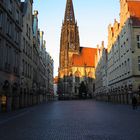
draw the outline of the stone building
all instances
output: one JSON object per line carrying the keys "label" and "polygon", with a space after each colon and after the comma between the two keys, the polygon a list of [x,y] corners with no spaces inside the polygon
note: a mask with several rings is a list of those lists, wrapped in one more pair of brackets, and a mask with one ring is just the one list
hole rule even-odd
{"label": "stone building", "polygon": [[39,69],[38,64],[39,66],[40,51],[39,47],[40,41],[40,32],[38,30],[38,11],[34,11],[33,18],[32,16],[33,20],[33,64],[32,73],[33,77],[32,82],[32,89],[31,91],[33,92],[31,92],[33,100],[32,98],[32,104],[36,104],[38,101],[38,94],[39,86],[38,88],[39,84]]}
{"label": "stone building", "polygon": [[33,19],[33,79],[32,88],[33,100],[33,104],[39,103],[46,100],[47,98],[47,81],[48,77],[47,72],[47,62],[45,54],[46,52],[46,43],[43,38],[44,34],[44,32],[39,30],[38,25],[38,11],[35,10],[34,12]]}
{"label": "stone building", "polygon": [[[46,51],[46,44],[43,38],[43,32],[38,29],[38,12],[34,10],[34,14],[32,15],[33,4],[33,0],[26,0],[23,2],[12,0],[5,0],[0,2],[0,111],[8,111],[30,106],[34,104],[37,104],[47,100],[48,85],[50,87],[53,93],[52,85],[53,81],[53,61],[51,57],[51,59],[46,56],[47,52]],[[50,73],[47,72],[49,68]],[[48,83],[49,80],[49,85]]]}
{"label": "stone building", "polygon": [[102,95],[102,99],[104,95],[104,98],[106,98],[107,88],[107,50],[104,46],[104,42],[102,42],[101,46],[97,45],[97,53],[95,57],[96,66],[95,69],[96,69],[95,74],[95,91],[94,95],[98,97],[96,98],[100,98],[101,97],[97,95]]}
{"label": "stone building", "polygon": [[79,85],[83,80],[89,93],[92,94],[94,89],[95,69],[95,61],[94,56],[96,52],[97,49],[82,47],[80,47],[80,43],[79,34],[77,23],[75,19],[73,4],[72,0],[67,0],[65,14],[64,21],[62,26],[60,44],[60,54],[58,76],[58,90],[59,96],[63,96],[66,98],[75,98],[78,96],[79,92]]}
{"label": "stone building", "polygon": [[23,29],[21,39],[21,51],[22,51],[20,55],[21,57],[21,72],[20,76],[21,80],[20,97],[21,98],[20,105],[21,107],[25,107],[29,105],[31,105],[31,99],[32,101],[31,97],[32,79],[33,78],[32,73],[33,62],[32,61],[33,47],[32,24],[32,11],[33,5],[32,7],[33,1],[34,0],[26,0],[26,1],[21,3],[21,9],[23,14],[23,18],[22,29]]}
{"label": "stone building", "polygon": [[140,1],[132,0],[126,1],[128,0],[120,0],[120,22],[115,21],[113,26],[109,24],[108,31],[108,44],[107,48],[108,54],[107,66],[108,92],[108,100],[114,101],[115,102],[126,103],[130,103],[132,98],[133,94],[136,94],[139,99],[140,87],[140,48],[140,13],[139,9],[140,5]]}
{"label": "stone building", "polygon": [[11,110],[11,108],[15,108],[14,109],[18,108],[19,104],[18,105],[19,99],[19,90],[21,85],[20,84],[20,66],[19,68],[20,60],[21,43],[22,23],[22,13],[20,7],[21,7],[21,3],[18,1],[17,1],[4,0],[0,1],[0,110]]}
{"label": "stone building", "polygon": [[53,97],[54,93],[53,82],[54,75],[53,77],[54,69],[54,61],[50,55],[50,57],[49,61],[50,59],[49,64],[49,81],[50,89],[50,93]]}
{"label": "stone building", "polygon": [[54,70],[53,72],[54,66],[54,62],[52,58],[49,53],[46,52],[46,58],[47,62],[46,60],[47,64],[47,70],[46,70],[48,78],[47,81],[47,95],[48,97],[52,97],[54,94],[53,81],[53,74]]}

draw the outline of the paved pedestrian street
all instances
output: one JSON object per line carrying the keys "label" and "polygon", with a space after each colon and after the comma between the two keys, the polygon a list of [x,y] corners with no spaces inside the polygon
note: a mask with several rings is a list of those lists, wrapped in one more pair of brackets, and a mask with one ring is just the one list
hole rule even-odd
{"label": "paved pedestrian street", "polygon": [[80,101],[55,101],[25,109],[17,110],[19,111],[4,114],[0,114],[0,140],[140,140],[140,109],[136,110],[132,110],[132,107],[128,105],[121,105],[109,103],[102,102],[98,102],[91,100],[82,100]]}

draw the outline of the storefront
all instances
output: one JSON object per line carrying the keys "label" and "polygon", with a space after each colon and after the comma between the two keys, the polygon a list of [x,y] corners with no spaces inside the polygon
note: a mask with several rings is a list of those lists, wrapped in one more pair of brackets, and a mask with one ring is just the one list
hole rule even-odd
{"label": "storefront", "polygon": [[7,97],[4,95],[3,94],[0,98],[0,109],[2,112],[6,112],[7,108]]}

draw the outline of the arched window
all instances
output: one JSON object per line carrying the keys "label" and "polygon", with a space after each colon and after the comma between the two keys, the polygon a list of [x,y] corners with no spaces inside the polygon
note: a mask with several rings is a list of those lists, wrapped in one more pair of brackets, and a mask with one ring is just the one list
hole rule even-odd
{"label": "arched window", "polygon": [[75,73],[75,81],[76,83],[80,83],[80,73],[81,72],[77,71]]}
{"label": "arched window", "polygon": [[92,79],[93,76],[93,73],[91,72],[89,72],[88,75],[88,82],[92,82],[93,81],[93,77]]}
{"label": "arched window", "polygon": [[89,72],[88,75],[88,77],[92,78],[93,77],[93,73],[91,72]]}

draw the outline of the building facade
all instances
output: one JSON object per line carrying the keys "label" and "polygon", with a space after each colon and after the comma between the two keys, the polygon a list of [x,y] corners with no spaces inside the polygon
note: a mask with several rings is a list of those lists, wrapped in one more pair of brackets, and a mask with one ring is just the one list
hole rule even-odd
{"label": "building facade", "polygon": [[33,51],[33,47],[32,24],[32,11],[33,5],[32,7],[33,1],[31,0],[27,0],[29,1],[22,2],[21,5],[21,9],[23,14],[23,18],[22,29],[23,29],[21,37],[21,55],[20,53],[21,59],[21,71],[20,76],[21,80],[20,97],[21,98],[20,105],[22,107],[26,107],[31,104],[31,96],[32,80],[33,76],[32,75],[32,68],[33,64],[32,62],[33,56],[32,58]]}
{"label": "building facade", "polygon": [[[4,0],[0,2],[0,111],[8,111],[30,106],[36,104],[40,103],[47,100],[48,88],[53,86],[53,60],[47,57],[46,44],[43,38],[43,32],[40,31],[38,27],[38,11],[34,11],[34,15],[32,12],[33,6],[33,0],[26,0],[23,2],[12,0]],[[50,73],[47,72],[49,68]]]}
{"label": "building facade", "polygon": [[107,50],[104,46],[104,42],[102,42],[101,46],[97,45],[97,53],[95,57],[96,66],[95,69],[96,69],[95,74],[95,96],[96,94],[97,98],[99,98],[101,97],[97,95],[101,95],[106,97],[107,89],[108,89],[107,86],[108,85],[107,82]]}
{"label": "building facade", "polygon": [[131,101],[132,96],[135,94],[139,100],[140,92],[140,63],[140,55],[139,57],[140,52],[139,48],[140,44],[140,14],[139,9],[140,5],[140,1],[134,1],[128,0],[130,1],[124,0],[120,0],[120,22],[115,21],[113,26],[109,24],[108,31],[108,42],[107,51],[108,55],[107,64],[107,77],[108,83],[107,87],[108,91],[107,92],[108,100],[110,100],[114,102],[126,103],[130,103]]}
{"label": "building facade", "polygon": [[0,110],[11,110],[11,108],[15,108],[14,109],[18,108],[19,97],[18,92],[19,94],[20,80],[20,66],[19,68],[20,60],[21,43],[22,23],[22,13],[20,7],[21,7],[21,3],[19,1],[15,1],[3,0],[4,1],[0,1]]}
{"label": "building facade", "polygon": [[[73,4],[72,0],[67,0],[65,13],[64,20],[61,31],[60,48],[60,54],[58,76],[58,92],[60,96],[64,96],[66,98],[76,98],[79,94],[79,87],[81,82],[83,81],[86,86],[87,89],[89,89],[89,93],[92,94],[93,92],[94,87],[95,71],[95,63],[94,56],[96,52],[96,49],[81,47],[80,46],[79,32],[76,20],[75,19]],[[90,81],[90,84],[87,83]]]}
{"label": "building facade", "polygon": [[47,70],[46,70],[48,78],[47,79],[47,95],[48,99],[53,98],[54,94],[54,90],[53,85],[54,83],[53,80],[54,82],[53,77],[54,70],[53,72],[54,68],[54,61],[50,55],[50,54],[46,52],[46,58],[47,62],[46,60],[47,64],[47,68],[46,66]]}

